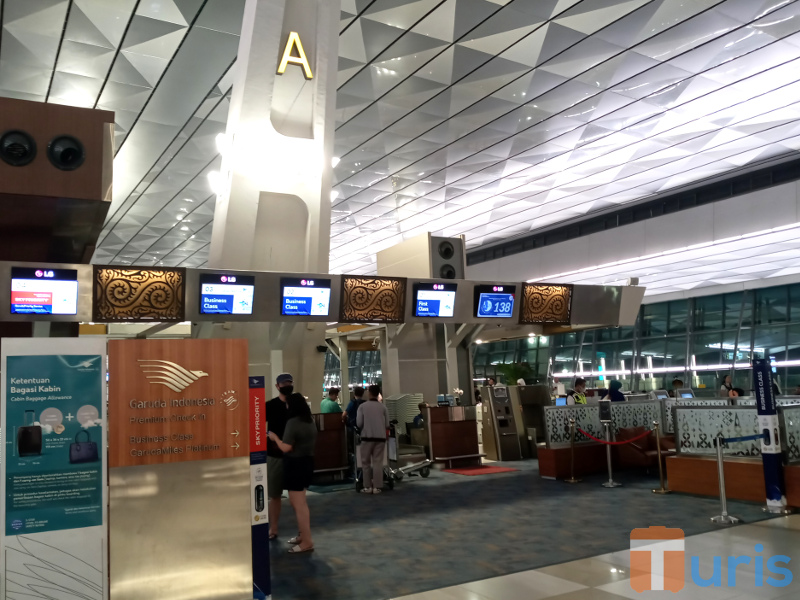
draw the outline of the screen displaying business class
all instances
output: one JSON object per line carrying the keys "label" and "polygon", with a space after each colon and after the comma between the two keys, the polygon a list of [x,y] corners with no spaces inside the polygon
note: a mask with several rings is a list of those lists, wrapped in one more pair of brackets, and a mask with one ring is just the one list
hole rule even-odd
{"label": "screen displaying business class", "polygon": [[453,317],[454,313],[457,284],[431,283],[418,283],[414,285],[415,309],[415,317]]}
{"label": "screen displaying business class", "polygon": [[232,314],[247,315],[252,314],[255,285],[255,280],[254,276],[224,274],[201,274],[200,279],[201,294],[200,303],[200,314]]}
{"label": "screen displaying business class", "polygon": [[281,314],[285,316],[328,316],[330,309],[331,279],[311,279],[281,278],[282,302]]}
{"label": "screen displaying business class", "polygon": [[78,287],[76,270],[66,269],[46,269],[11,267],[11,314],[36,314],[73,315],[77,314]]}
{"label": "screen displaying business class", "polygon": [[516,286],[510,285],[480,285],[475,287],[475,313],[478,318],[511,318],[513,313],[515,297]]}

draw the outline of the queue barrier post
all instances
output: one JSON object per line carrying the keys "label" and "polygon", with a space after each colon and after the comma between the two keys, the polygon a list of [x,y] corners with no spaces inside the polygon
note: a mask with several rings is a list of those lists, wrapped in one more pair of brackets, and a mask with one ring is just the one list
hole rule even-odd
{"label": "queue barrier post", "polygon": [[652,490],[653,493],[664,495],[672,493],[672,490],[666,488],[665,483],[664,471],[662,459],[662,451],[660,441],[660,426],[658,421],[654,421],[653,424],[657,447],[657,454],[660,482],[660,488]]}
{"label": "queue barrier post", "polygon": [[603,487],[610,488],[620,487],[622,484],[613,480],[611,452],[611,422],[604,422],[603,424],[605,429],[606,447],[608,474],[608,481],[602,484]]}
{"label": "queue barrier post", "polygon": [[740,522],[739,518],[729,515],[727,511],[727,503],[725,485],[723,447],[725,440],[720,433],[715,440],[717,455],[718,477],[721,508],[721,514],[711,518],[712,523],[723,525],[732,525]]}
{"label": "queue barrier post", "polygon": [[580,482],[581,480],[575,478],[574,469],[574,456],[575,436],[575,432],[576,422],[574,418],[569,418],[570,438],[570,477],[564,481],[571,484]]}

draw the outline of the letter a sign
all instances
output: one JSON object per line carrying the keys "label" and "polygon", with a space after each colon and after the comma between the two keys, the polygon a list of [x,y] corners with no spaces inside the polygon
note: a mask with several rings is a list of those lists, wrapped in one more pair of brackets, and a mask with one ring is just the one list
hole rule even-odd
{"label": "letter a sign", "polygon": [[[289,35],[278,70],[278,74],[284,74],[289,63],[302,66],[305,78],[309,80],[313,78],[313,74],[298,33],[292,31]],[[296,48],[296,55],[293,53]]]}

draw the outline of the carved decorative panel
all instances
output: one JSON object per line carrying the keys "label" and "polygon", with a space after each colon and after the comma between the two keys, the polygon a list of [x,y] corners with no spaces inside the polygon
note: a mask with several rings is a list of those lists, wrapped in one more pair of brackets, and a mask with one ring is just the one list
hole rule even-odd
{"label": "carved decorative panel", "polygon": [[100,322],[149,320],[164,321],[184,321],[185,300],[184,295],[185,270],[181,269],[148,270],[144,269],[123,269],[95,267],[93,319]]}
{"label": "carved decorative panel", "polygon": [[534,283],[527,283],[523,285],[522,305],[520,313],[520,323],[525,324],[553,323],[566,324],[570,322],[572,285],[553,285]]}
{"label": "carved decorative panel", "polygon": [[342,276],[342,291],[340,321],[352,323],[363,322],[376,322],[399,323],[404,322],[406,287],[406,278],[385,278]]}
{"label": "carved decorative panel", "polygon": [[[683,406],[677,405],[675,409],[675,436],[678,452],[688,454],[715,454],[714,441],[718,435],[728,438],[757,435],[760,431],[755,407],[736,407],[730,406],[708,407]],[[761,456],[761,443],[758,439],[741,442],[731,442],[725,445],[723,451],[725,455],[738,456]]]}
{"label": "carved decorative panel", "polygon": [[[596,437],[603,438],[604,430],[600,421],[598,404],[557,406],[549,406],[544,408],[545,427],[545,440],[548,448],[555,448],[569,446],[570,439],[569,428],[569,419],[573,418],[576,422],[576,429],[575,439],[576,443],[593,441],[576,430],[578,427]],[[651,429],[653,422],[661,418],[661,403],[657,400],[612,402],[613,435],[616,436],[619,429],[639,426]]]}
{"label": "carved decorative panel", "polygon": [[779,409],[782,416],[782,420],[784,427],[783,438],[782,443],[784,444],[788,462],[800,462],[800,406],[786,406]]}

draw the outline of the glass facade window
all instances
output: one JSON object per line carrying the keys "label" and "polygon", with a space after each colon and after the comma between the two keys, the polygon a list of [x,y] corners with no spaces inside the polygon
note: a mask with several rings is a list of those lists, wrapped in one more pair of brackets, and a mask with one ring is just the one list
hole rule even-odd
{"label": "glass facade window", "polygon": [[[547,377],[548,365],[552,361],[552,374],[569,387],[577,371],[585,376],[591,386],[603,386],[609,377],[600,373],[617,372],[620,379],[625,379],[624,388],[639,391],[671,387],[672,380],[676,378],[700,391],[700,395],[718,395],[722,379],[733,372],[734,385],[750,392],[752,385],[752,374],[749,365],[752,359],[769,357],[777,364],[773,367],[774,379],[784,393],[793,393],[800,385],[800,284],[644,305],[634,326],[600,329],[585,333],[577,332],[537,337],[533,345],[526,339],[485,344],[475,350],[475,377],[495,376],[497,363],[488,365],[487,358],[502,362],[527,362],[542,382]],[[630,376],[631,368],[635,370],[634,379]]]}

